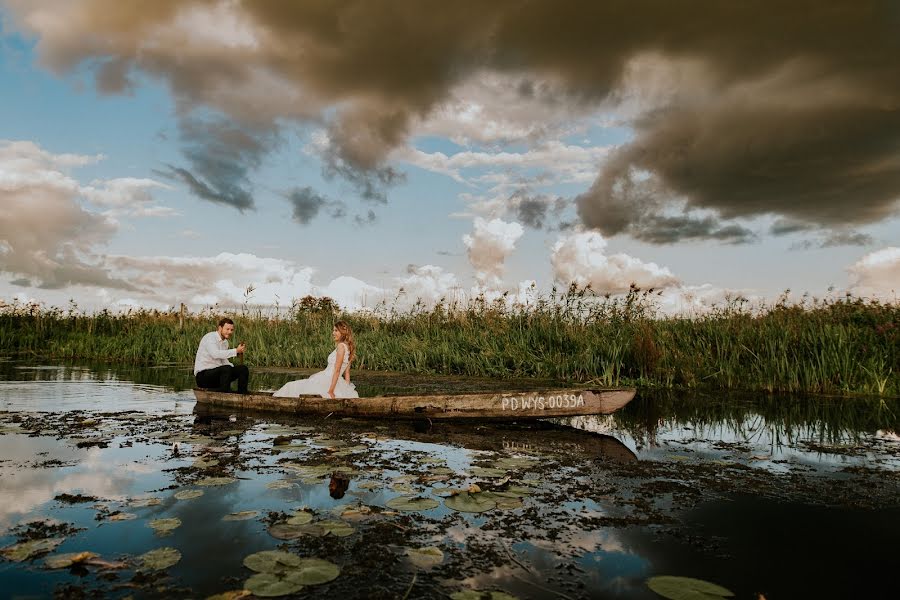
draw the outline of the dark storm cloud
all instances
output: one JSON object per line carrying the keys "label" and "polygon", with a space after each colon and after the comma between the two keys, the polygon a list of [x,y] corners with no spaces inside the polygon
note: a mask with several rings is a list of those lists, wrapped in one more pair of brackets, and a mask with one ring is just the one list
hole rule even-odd
{"label": "dark storm cloud", "polygon": [[235,208],[239,211],[256,210],[248,173],[260,167],[265,156],[277,146],[279,138],[275,130],[267,127],[254,128],[237,124],[224,119],[206,120],[186,118],[180,122],[181,141],[185,144],[182,151],[191,169],[170,165],[161,173],[186,184],[194,195],[207,201]]}
{"label": "dark storm cloud", "polygon": [[307,225],[323,210],[329,210],[329,215],[333,218],[342,218],[346,213],[343,202],[330,200],[308,187],[296,188],[290,191],[286,196],[293,208],[292,217],[294,221],[303,225]]}
{"label": "dark storm cloud", "polygon": [[[868,0],[724,2],[720,0],[608,2],[494,1],[427,2],[389,1],[211,3],[165,0],[150,4],[103,0],[58,4],[55,21],[41,18],[40,7],[27,0],[5,0],[22,26],[37,33],[43,62],[60,71],[75,70],[81,63],[102,64],[98,79],[103,90],[127,89],[130,75],[140,69],[165,80],[180,104],[209,106],[245,123],[273,123],[280,119],[326,122],[336,151],[326,170],[351,181],[364,197],[380,202],[398,174],[384,170],[389,151],[406,141],[413,123],[447,101],[455,86],[484,70],[555,81],[562,102],[622,108],[636,58],[653,67],[636,75],[637,84],[656,91],[651,102],[621,113],[635,133],[602,167],[591,189],[576,200],[581,221],[607,235],[654,230],[654,222],[674,235],[652,237],[677,242],[679,231],[698,236],[698,227],[679,228],[659,219],[674,201],[684,205],[686,219],[694,209],[705,209],[723,220],[772,214],[826,228],[875,222],[895,214],[900,187],[900,7],[894,2]],[[200,171],[206,161],[195,157],[189,170],[204,197],[243,209],[253,205],[242,173],[230,181]],[[709,235],[738,240],[742,234],[724,224],[707,227]],[[230,23],[197,36],[184,23]],[[200,9],[220,12],[193,20],[178,18]],[[637,174],[653,184],[648,187],[629,184]],[[524,98],[536,91],[526,83],[520,90]],[[252,169],[254,156],[236,155]]]}
{"label": "dark storm cloud", "polygon": [[558,229],[561,214],[567,206],[565,198],[536,194],[530,194],[523,190],[518,190],[510,196],[509,201],[514,208],[517,220],[524,225],[536,229]]}

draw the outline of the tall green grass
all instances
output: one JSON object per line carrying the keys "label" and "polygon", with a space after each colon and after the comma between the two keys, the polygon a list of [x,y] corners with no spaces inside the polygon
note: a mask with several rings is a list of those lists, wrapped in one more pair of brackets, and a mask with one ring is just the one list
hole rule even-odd
{"label": "tall green grass", "polygon": [[[246,306],[229,314],[236,320],[235,340],[248,344],[247,365],[321,368],[332,347],[329,331],[337,317],[349,321],[354,330],[359,353],[354,368],[429,374],[453,374],[507,378],[544,378],[611,386],[629,384],[653,387],[900,396],[900,306],[855,298],[789,303],[784,299],[769,306],[751,307],[745,302],[732,302],[696,317],[661,317],[654,308],[654,293],[635,289],[622,298],[596,297],[587,289],[572,288],[524,306],[477,298],[464,306],[444,303],[428,309],[420,304],[406,311],[382,305],[372,314],[340,314],[331,302],[300,302],[288,313],[280,315]],[[143,363],[192,363],[199,337],[214,328],[218,313],[212,310],[196,313],[145,311],[83,313],[73,306],[67,310],[17,303],[0,305],[0,351],[6,354]]]}

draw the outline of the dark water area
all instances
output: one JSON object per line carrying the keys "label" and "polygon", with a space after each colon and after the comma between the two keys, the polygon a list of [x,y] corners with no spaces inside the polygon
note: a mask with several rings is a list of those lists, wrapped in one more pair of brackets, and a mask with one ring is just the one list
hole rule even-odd
{"label": "dark water area", "polygon": [[[645,584],[650,576],[671,575],[703,579],[731,589],[736,598],[895,598],[900,524],[900,401],[858,398],[808,398],[643,392],[616,415],[516,424],[399,422],[202,411],[195,406],[189,365],[165,365],[151,368],[0,361],[0,598],[200,598],[241,589],[255,574],[243,561],[256,552],[278,549],[335,564],[340,572],[333,580],[306,586],[287,597],[448,598],[467,590],[502,592],[516,598],[661,598]],[[557,382],[507,381],[361,373],[353,375],[361,394],[553,387]],[[253,388],[271,389],[299,376],[296,371],[270,370],[253,373]],[[159,570],[143,559],[148,551],[173,548],[177,562]],[[51,568],[54,557],[84,551],[98,555],[63,568]]]}

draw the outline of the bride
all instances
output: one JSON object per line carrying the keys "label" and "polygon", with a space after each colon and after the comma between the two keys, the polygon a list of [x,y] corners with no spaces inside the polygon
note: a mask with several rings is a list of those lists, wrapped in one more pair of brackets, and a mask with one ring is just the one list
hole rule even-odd
{"label": "bride", "polygon": [[356,353],[351,328],[345,321],[337,321],[332,331],[332,337],[336,345],[335,350],[328,356],[326,369],[314,374],[308,378],[289,382],[276,391],[272,396],[285,397],[297,397],[303,395],[316,395],[328,398],[359,398],[354,384],[350,383],[350,363],[355,357]]}

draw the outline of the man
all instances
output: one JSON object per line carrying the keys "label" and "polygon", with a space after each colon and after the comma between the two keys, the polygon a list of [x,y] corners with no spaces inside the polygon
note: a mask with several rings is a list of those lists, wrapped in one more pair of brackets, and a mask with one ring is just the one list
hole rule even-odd
{"label": "man", "polygon": [[243,355],[245,350],[244,343],[239,344],[236,348],[230,349],[228,341],[234,332],[234,323],[230,318],[224,317],[218,323],[217,330],[208,333],[201,339],[196,356],[194,370],[197,386],[201,388],[211,388],[216,391],[225,392],[231,392],[231,382],[236,379],[238,383],[238,393],[248,394],[249,369],[244,364],[233,365],[227,360],[239,354]]}

